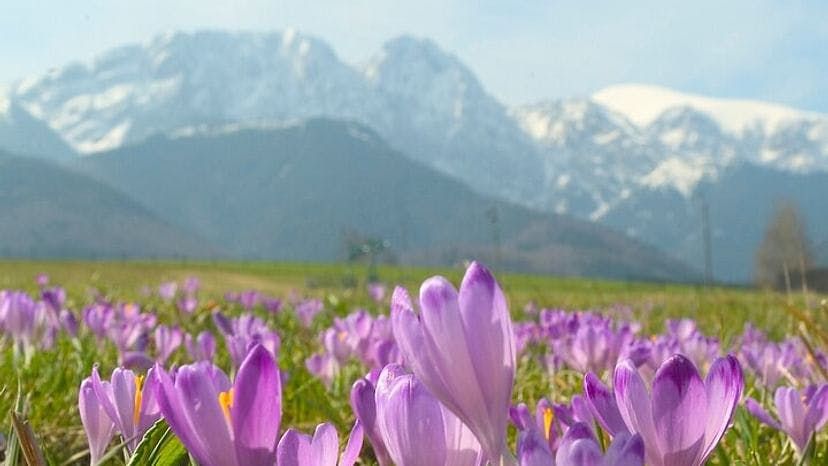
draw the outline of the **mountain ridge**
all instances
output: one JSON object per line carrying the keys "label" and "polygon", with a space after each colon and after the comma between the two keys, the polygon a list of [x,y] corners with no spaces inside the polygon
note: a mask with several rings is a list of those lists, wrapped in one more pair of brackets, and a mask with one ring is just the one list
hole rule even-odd
{"label": "mountain ridge", "polygon": [[[600,90],[588,98],[557,99],[511,108],[494,99],[458,56],[444,51],[431,40],[404,36],[390,40],[360,67],[343,63],[325,41],[291,30],[271,33],[227,33],[219,31],[168,34],[144,43],[115,49],[86,64],[72,64],[36,78],[21,81],[10,89],[11,102],[45,122],[81,153],[108,150],[142,141],[159,134],[201,134],[250,127],[276,128],[317,117],[354,121],[374,129],[381,138],[406,156],[463,182],[477,193],[529,207],[606,224],[628,210],[631,200],[649,196],[654,203],[663,191],[674,201],[661,207],[681,211],[699,195],[700,187],[721,182],[725,173],[745,162],[774,172],[780,179],[828,172],[828,117],[767,103],[708,98],[646,85],[619,85]],[[650,242],[641,225],[612,223],[614,227]],[[763,225],[753,224],[750,230],[751,239],[761,234]],[[663,241],[653,243],[670,252],[677,249]],[[654,224],[666,220],[654,217],[653,232],[669,226]],[[750,256],[741,257],[742,268],[749,268]]]}

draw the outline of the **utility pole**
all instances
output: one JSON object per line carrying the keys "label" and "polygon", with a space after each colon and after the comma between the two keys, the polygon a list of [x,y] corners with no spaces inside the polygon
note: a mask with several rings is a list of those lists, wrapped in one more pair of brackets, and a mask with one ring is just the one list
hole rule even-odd
{"label": "utility pole", "polygon": [[496,206],[491,206],[486,212],[486,216],[492,227],[492,236],[494,249],[495,263],[495,268],[500,265],[502,260],[501,243],[500,232],[498,222],[498,215]]}
{"label": "utility pole", "polygon": [[704,194],[700,192],[699,196],[701,204],[701,223],[703,244],[704,264],[704,282],[705,286],[711,286],[713,282],[712,248],[711,231],[709,217],[709,207]]}

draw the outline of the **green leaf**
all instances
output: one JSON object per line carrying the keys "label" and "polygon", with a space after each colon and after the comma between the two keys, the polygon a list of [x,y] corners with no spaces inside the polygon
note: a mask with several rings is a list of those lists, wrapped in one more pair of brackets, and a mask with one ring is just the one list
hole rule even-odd
{"label": "green leaf", "polygon": [[148,430],[135,450],[127,466],[184,466],[189,464],[189,458],[187,450],[175,435],[170,429],[166,422],[163,419],[158,421]]}

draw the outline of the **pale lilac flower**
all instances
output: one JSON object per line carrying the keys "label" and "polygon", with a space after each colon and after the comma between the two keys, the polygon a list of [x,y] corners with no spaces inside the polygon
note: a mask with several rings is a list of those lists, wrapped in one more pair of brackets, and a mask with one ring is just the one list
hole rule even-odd
{"label": "pale lilac flower", "polygon": [[468,426],[478,439],[488,461],[499,462],[504,453],[506,428],[515,374],[515,346],[511,320],[506,300],[499,286],[489,271],[474,261],[467,270],[459,292],[443,277],[434,277],[424,281],[420,291],[420,315],[414,313],[414,307],[406,291],[398,286],[392,298],[392,318],[394,334],[405,361],[430,392]]}
{"label": "pale lilac flower", "polygon": [[614,391],[620,413],[627,427],[631,432],[640,434],[645,444],[647,463],[654,466],[695,466],[703,464],[716,446],[729,424],[743,389],[743,375],[738,361],[732,356],[717,359],[712,366],[704,382],[693,363],[683,355],[675,355],[667,360],[656,373],[650,392],[632,362],[628,360],[621,362],[616,369],[614,377]]}
{"label": "pale lilac flower", "polygon": [[277,465],[282,466],[352,466],[358,458],[363,442],[363,429],[357,420],[349,437],[346,448],[340,456],[338,455],[339,449],[339,442],[338,435],[334,426],[328,423],[318,425],[312,437],[301,433],[291,428],[287,430],[280,440],[277,449]]}
{"label": "pale lilac flower", "polygon": [[387,289],[385,285],[381,283],[377,282],[372,282],[367,285],[367,289],[368,293],[372,300],[378,303],[382,303],[385,299]]}
{"label": "pale lilac flower", "polygon": [[376,402],[375,395],[375,384],[378,377],[374,375],[373,380],[370,373],[368,377],[357,380],[353,385],[350,396],[350,403],[355,416],[363,427],[364,434],[369,440],[373,448],[375,456],[380,466],[391,466],[393,463],[385,445],[377,420]]}
{"label": "pale lilac flower", "polygon": [[265,348],[277,359],[281,342],[279,335],[273,331],[259,318],[250,313],[244,314],[237,318],[231,320],[216,310],[213,315],[214,323],[224,335],[227,347],[235,366],[239,366],[253,346],[260,344]]}
{"label": "pale lilac flower", "polygon": [[281,417],[281,380],[276,362],[270,352],[261,345],[256,345],[242,363],[233,386],[219,369],[205,362],[182,366],[173,379],[160,366],[156,366],[159,387],[157,391],[160,409],[171,428],[198,463],[204,466],[274,466],[276,459],[276,447]]}
{"label": "pale lilac flower", "polygon": [[175,297],[177,293],[178,289],[178,285],[175,281],[171,281],[160,284],[158,288],[158,294],[163,300],[168,302],[172,301]]}
{"label": "pale lilac flower", "polygon": [[154,337],[156,352],[156,361],[163,365],[167,360],[183,342],[184,337],[182,331],[176,326],[172,327],[168,327],[164,325],[160,325],[155,328]]}
{"label": "pale lilac flower", "polygon": [[[80,386],[78,405],[81,419],[87,438],[90,451],[90,466],[96,466],[101,458],[105,453],[108,445],[115,434],[115,425],[103,408],[94,389],[90,378],[85,378]],[[111,391],[108,381],[105,386],[104,390]]]}
{"label": "pale lilac flower", "polygon": [[44,273],[39,273],[35,278],[36,284],[40,287],[44,287],[49,285],[50,279],[48,275]]}
{"label": "pale lilac flower", "polygon": [[189,354],[193,361],[212,361],[214,357],[216,349],[215,337],[209,331],[203,331],[194,338],[189,334],[185,334],[185,345]]}
{"label": "pale lilac flower", "polygon": [[261,299],[261,295],[258,291],[254,290],[245,290],[240,293],[238,298],[239,303],[246,311],[250,311],[254,309],[259,303]]}
{"label": "pale lilac flower", "polygon": [[94,392],[101,406],[115,425],[116,429],[127,443],[128,450],[132,451],[137,445],[143,435],[161,415],[156,398],[156,380],[151,371],[147,376],[145,385],[143,376],[139,376],[127,369],[117,368],[113,371],[110,382],[106,383],[100,379],[97,368],[93,368],[91,381]]}
{"label": "pale lilac flower", "polygon": [[186,314],[190,314],[194,313],[197,309],[198,305],[198,301],[196,297],[188,295],[185,295],[177,301],[177,307],[179,311]]}
{"label": "pale lilac flower", "polygon": [[544,441],[536,435],[524,434],[519,438],[518,456],[519,466],[643,466],[645,452],[643,443],[639,435],[621,434],[614,439],[607,451],[603,453],[591,429],[585,423],[577,422],[568,429],[555,453],[548,450]]}
{"label": "pale lilac flower", "polygon": [[778,387],[775,392],[774,400],[778,421],[765,411],[757,401],[752,398],[747,398],[745,402],[746,409],[761,422],[775,429],[787,433],[801,455],[806,450],[808,443],[813,435],[825,426],[828,416],[828,385],[822,385],[818,387],[813,386],[801,393],[797,389],[790,387]]}
{"label": "pale lilac flower", "polygon": [[399,466],[474,466],[481,463],[482,453],[479,443],[472,432],[450,411],[438,401],[414,375],[406,374],[402,366],[392,364],[386,367],[379,376],[375,393],[376,421],[379,433],[391,459]]}
{"label": "pale lilac flower", "polygon": [[304,327],[310,327],[310,326],[317,314],[323,311],[324,305],[320,299],[308,299],[296,304],[295,311],[300,321]]}

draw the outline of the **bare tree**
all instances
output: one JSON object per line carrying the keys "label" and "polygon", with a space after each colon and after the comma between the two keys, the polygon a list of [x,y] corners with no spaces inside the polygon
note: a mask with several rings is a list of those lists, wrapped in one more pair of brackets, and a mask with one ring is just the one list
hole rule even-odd
{"label": "bare tree", "polygon": [[804,221],[796,206],[789,202],[781,202],[778,206],[765,231],[764,237],[756,253],[755,276],[758,284],[762,286],[775,286],[782,278],[789,296],[791,291],[791,274],[797,272],[804,289],[805,285],[805,272],[812,266],[812,259]]}

